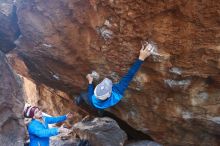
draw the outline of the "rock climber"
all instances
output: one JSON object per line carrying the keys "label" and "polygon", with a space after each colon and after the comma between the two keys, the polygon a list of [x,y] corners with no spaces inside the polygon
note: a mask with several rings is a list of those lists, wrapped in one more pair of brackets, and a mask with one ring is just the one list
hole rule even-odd
{"label": "rock climber", "polygon": [[140,52],[139,57],[131,67],[125,76],[123,76],[119,82],[115,84],[113,84],[111,80],[107,78],[106,78],[94,88],[93,81],[93,76],[89,73],[86,77],[88,81],[89,85],[88,86],[88,90],[86,94],[82,94],[75,99],[77,105],[81,104],[84,101],[91,106],[96,109],[100,110],[108,108],[115,105],[121,100],[124,95],[125,90],[127,89],[129,85],[136,73],[139,69],[144,60],[153,53],[154,46],[149,43],[142,45]]}

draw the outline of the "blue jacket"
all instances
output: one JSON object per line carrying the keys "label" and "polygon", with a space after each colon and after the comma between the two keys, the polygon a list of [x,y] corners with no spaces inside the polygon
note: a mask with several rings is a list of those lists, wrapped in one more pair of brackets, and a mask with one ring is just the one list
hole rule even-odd
{"label": "blue jacket", "polygon": [[93,84],[89,84],[88,89],[88,99],[91,106],[96,109],[105,109],[115,105],[116,104],[121,100],[123,96],[125,91],[128,87],[133,78],[143,62],[143,61],[140,60],[138,58],[136,61],[131,67],[125,76],[123,76],[119,82],[120,83],[114,84],[113,84],[111,96],[106,100],[101,100],[97,99],[95,95],[94,94],[94,86]]}
{"label": "blue jacket", "polygon": [[48,124],[53,124],[65,121],[67,119],[66,115],[62,116],[54,117],[49,117],[43,116],[44,124],[37,120],[33,119],[32,120],[28,125],[28,129],[30,140],[30,146],[49,146],[49,137],[54,136],[59,134],[58,132],[58,128],[48,128]]}

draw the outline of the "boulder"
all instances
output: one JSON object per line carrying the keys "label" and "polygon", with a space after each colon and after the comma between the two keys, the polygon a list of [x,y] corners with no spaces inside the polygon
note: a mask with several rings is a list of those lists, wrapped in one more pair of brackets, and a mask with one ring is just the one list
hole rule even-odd
{"label": "boulder", "polygon": [[74,131],[80,138],[81,139],[88,140],[91,145],[94,146],[123,146],[126,140],[127,140],[127,136],[125,132],[122,130],[120,128],[117,123],[117,122],[110,118],[105,117],[103,118],[94,118],[93,120],[83,121],[75,124],[74,127]]}
{"label": "boulder", "polygon": [[24,104],[23,93],[21,89],[22,85],[22,83],[18,76],[13,72],[12,68],[8,65],[7,60],[4,54],[0,50],[0,118],[1,116],[0,125],[0,140],[1,146],[19,146],[24,145],[25,129],[24,123],[22,118],[23,108]]}

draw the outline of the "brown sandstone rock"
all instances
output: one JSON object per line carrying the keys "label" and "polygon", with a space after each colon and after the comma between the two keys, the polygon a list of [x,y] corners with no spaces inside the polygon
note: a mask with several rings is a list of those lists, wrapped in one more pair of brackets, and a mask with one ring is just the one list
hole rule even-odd
{"label": "brown sandstone rock", "polygon": [[57,140],[51,140],[50,145],[53,146],[79,146],[77,144],[79,143],[75,140],[63,140],[59,139]]}
{"label": "brown sandstone rock", "polygon": [[118,105],[108,110],[125,121],[134,128],[143,132],[151,136],[157,142],[167,145],[200,145],[204,146],[208,145],[217,146],[220,142],[219,136],[220,130],[220,126],[219,122],[220,116],[220,92],[219,87],[220,83],[219,74],[220,70],[219,66],[220,48],[220,33],[219,14],[220,4],[218,0],[205,1],[197,0],[192,1],[184,0],[180,1],[140,0],[129,0],[125,1],[121,0],[61,0],[24,0],[17,4],[18,21],[22,36],[16,41],[17,49],[13,51],[25,61],[30,73],[30,77],[36,81],[47,85],[56,90],[61,90],[69,94],[74,95],[86,89],[87,83],[85,76],[89,71],[96,70],[102,77],[109,76],[116,82],[128,69],[138,55],[141,41],[149,39],[157,43],[159,56],[153,56],[146,60],[133,82],[125,97]]}
{"label": "brown sandstone rock", "polygon": [[88,114],[88,112],[80,108],[74,104],[74,100],[72,99],[75,97],[72,97],[65,93],[60,90],[54,89],[47,86],[36,81],[36,82],[32,80],[27,67],[21,58],[16,54],[11,53],[6,55],[9,62],[11,66],[15,69],[16,69],[16,73],[19,74],[20,80],[21,78],[23,92],[24,94],[24,100],[26,104],[29,104],[33,106],[37,106],[41,108],[44,112],[50,115],[55,116],[61,115],[70,112],[74,113],[74,119],[73,117],[74,122],[77,122],[82,119],[82,117]]}
{"label": "brown sandstone rock", "polygon": [[92,120],[84,121],[77,123],[74,126],[74,130],[76,134],[81,138],[79,139],[85,139],[89,141],[92,146],[123,146],[125,141],[127,140],[127,136],[125,132],[122,130],[120,128],[116,122],[109,118],[106,117],[102,118],[96,118]]}
{"label": "brown sandstone rock", "polygon": [[19,34],[19,29],[17,23],[16,11],[16,7],[14,5],[13,0],[1,0],[0,5],[0,41],[0,50],[5,53],[10,51],[11,49],[15,48],[15,46],[14,42],[17,38]]}
{"label": "brown sandstone rock", "polygon": [[23,115],[22,115],[24,103],[23,97],[23,93],[21,89],[21,82],[18,77],[18,76],[14,74],[13,70],[11,68],[8,64],[4,54],[0,51],[0,118],[1,116],[0,125],[0,145],[3,146],[19,146],[24,145],[24,132],[25,134],[24,128],[25,130],[24,124],[22,119]]}
{"label": "brown sandstone rock", "polygon": [[130,144],[126,145],[127,146],[163,146],[155,142],[146,140],[144,140],[142,141],[134,142]]}

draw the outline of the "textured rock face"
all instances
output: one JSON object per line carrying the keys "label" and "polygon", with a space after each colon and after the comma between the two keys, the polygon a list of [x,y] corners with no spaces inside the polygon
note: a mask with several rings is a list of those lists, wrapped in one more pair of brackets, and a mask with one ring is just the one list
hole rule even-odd
{"label": "textured rock face", "polygon": [[60,90],[54,89],[49,87],[44,84],[40,83],[36,81],[36,82],[32,80],[30,74],[29,75],[29,70],[21,58],[16,54],[11,53],[6,55],[7,59],[10,64],[16,71],[19,75],[22,83],[22,88],[24,95],[24,100],[26,104],[28,104],[39,107],[46,113],[53,116],[56,116],[68,113],[69,112],[73,112],[74,114],[74,122],[78,122],[84,116],[89,114],[88,112],[80,108],[74,104],[73,97],[72,97],[65,93]]}
{"label": "textured rock face", "polygon": [[90,121],[85,121],[77,123],[74,125],[75,133],[82,139],[88,139],[91,145],[94,146],[123,146],[125,141],[126,139],[127,141],[127,136],[125,132],[122,130],[120,128],[117,123],[113,120],[109,118],[105,117],[106,118],[96,118]]}
{"label": "textured rock face", "polygon": [[78,146],[78,142],[75,140],[64,140],[66,141],[60,140],[51,140],[50,145],[53,146]]}
{"label": "textured rock face", "polygon": [[9,51],[15,47],[14,40],[18,37],[19,33],[19,29],[17,23],[16,13],[16,9],[14,5],[12,4],[14,4],[13,0],[1,0],[0,3],[0,23],[0,50],[5,53]]}
{"label": "textured rock face", "polygon": [[163,146],[159,144],[158,143],[146,140],[142,141],[136,142],[126,145],[127,146]]}
{"label": "textured rock face", "polygon": [[0,140],[1,146],[19,146],[24,145],[23,139],[24,135],[24,129],[25,129],[22,118],[23,104],[24,106],[23,96],[21,88],[21,83],[18,78],[13,72],[11,68],[9,67],[5,58],[4,54],[0,51],[0,110],[0,118],[1,116],[0,125]]}
{"label": "textured rock face", "polygon": [[77,94],[81,91],[86,89],[87,83],[84,76],[90,71],[95,70],[100,73],[101,77],[108,76],[116,81],[124,74],[138,55],[141,41],[148,40],[152,40],[157,43],[159,55],[154,55],[145,62],[133,82],[125,97],[118,105],[108,110],[110,111],[133,127],[149,135],[156,141],[166,145],[218,145],[220,142],[219,136],[220,130],[220,102],[219,91],[220,80],[219,76],[220,66],[219,55],[220,57],[220,35],[219,14],[220,4],[218,0],[204,1],[199,0],[189,1],[185,0],[179,1],[167,1],[129,0],[125,1],[119,0],[61,0],[24,0],[17,4],[18,21],[22,36],[16,42],[17,48],[14,52],[23,58],[30,72],[32,78],[39,82],[56,89],[64,91],[70,94]]}
{"label": "textured rock face", "polygon": [[25,101],[30,104],[33,105],[40,107],[42,110],[44,112],[50,115],[55,116],[63,115],[68,113],[71,112],[74,114],[74,118],[71,120],[67,120],[71,123],[70,124],[80,121],[83,117],[84,116],[88,114],[85,110],[80,109],[73,103],[72,99],[68,95],[61,91],[50,88],[44,85],[40,85],[36,86],[33,82],[30,81],[25,78],[23,78],[23,88],[26,95]]}
{"label": "textured rock face", "polygon": [[70,112],[72,112],[74,114],[74,118],[70,120],[68,120],[69,124],[72,124],[81,120],[83,117],[84,116],[88,114],[85,110],[83,110],[76,106],[68,95],[61,91],[53,89],[42,84],[41,85],[37,85],[33,82],[24,77],[21,77],[24,96],[25,103],[29,104],[33,106],[38,106],[44,112],[52,116],[57,116],[66,114]]}

